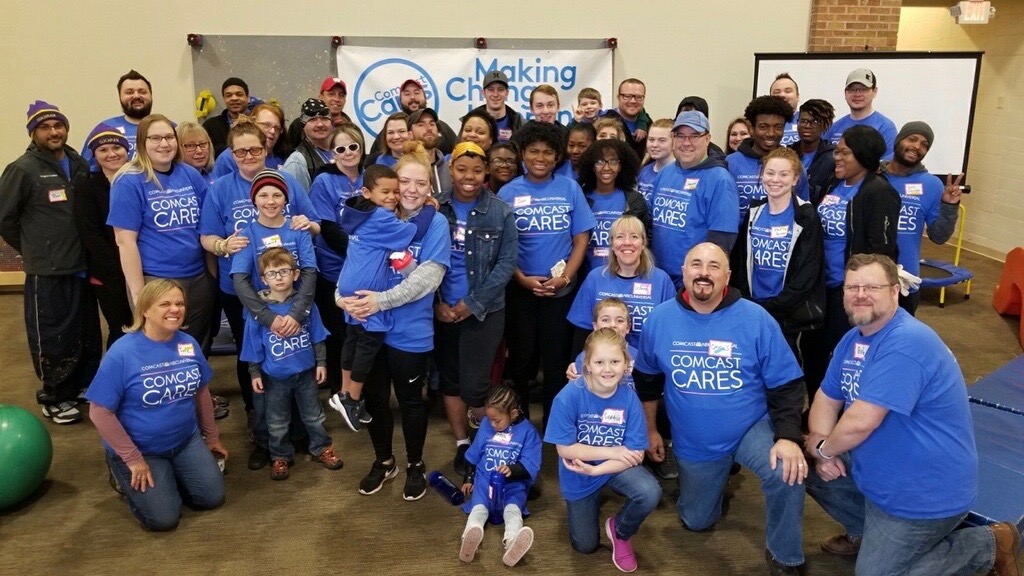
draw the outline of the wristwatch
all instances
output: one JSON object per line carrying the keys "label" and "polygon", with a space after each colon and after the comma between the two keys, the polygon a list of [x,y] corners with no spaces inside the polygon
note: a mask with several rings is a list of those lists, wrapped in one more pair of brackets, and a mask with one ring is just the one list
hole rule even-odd
{"label": "wristwatch", "polygon": [[830,460],[835,458],[835,456],[827,456],[822,452],[822,448],[825,443],[826,439],[821,439],[817,444],[815,448],[817,454],[821,459],[826,460]]}

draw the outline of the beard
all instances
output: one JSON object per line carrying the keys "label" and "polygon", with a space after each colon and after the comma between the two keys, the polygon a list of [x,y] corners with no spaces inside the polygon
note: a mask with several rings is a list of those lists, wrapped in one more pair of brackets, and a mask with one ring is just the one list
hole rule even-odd
{"label": "beard", "polygon": [[865,312],[859,312],[852,310],[847,310],[847,316],[851,326],[859,327],[869,325],[883,318],[885,313],[875,307],[870,310]]}
{"label": "beard", "polygon": [[[714,292],[715,285],[713,280],[705,276],[695,278],[691,284],[690,295],[697,300],[702,302],[710,300]],[[707,282],[711,285],[703,286],[698,286],[697,282]]]}
{"label": "beard", "polygon": [[152,101],[148,102],[141,108],[134,108],[131,104],[131,100],[127,104],[123,102],[121,104],[122,110],[125,116],[137,120],[143,119],[151,113],[152,105]]}

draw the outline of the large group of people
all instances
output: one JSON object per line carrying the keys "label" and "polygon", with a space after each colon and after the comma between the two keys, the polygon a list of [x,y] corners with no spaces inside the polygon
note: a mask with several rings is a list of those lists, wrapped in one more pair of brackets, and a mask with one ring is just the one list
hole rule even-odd
{"label": "large group of people", "polygon": [[[958,528],[977,496],[977,458],[963,380],[955,359],[929,327],[912,317],[920,301],[914,283],[924,232],[937,244],[947,241],[957,220],[960,178],[940,182],[922,164],[937,135],[924,121],[907,121],[901,129],[872,106],[878,81],[869,69],[851,72],[844,89],[850,114],[836,120],[836,106],[816,98],[801,103],[797,80],[783,73],[730,124],[721,148],[711,142],[708,101],[698,96],[683,97],[674,117],[657,118],[645,108],[646,84],[635,77],[621,81],[611,109],[596,89],[581,90],[570,126],[558,124],[559,92],[547,84],[533,89],[526,118],[506,104],[510,79],[499,69],[485,75],[482,105],[466,114],[457,133],[427,106],[422,84],[410,79],[398,87],[402,110],[387,118],[372,144],[346,114],[347,84],[328,77],[290,125],[281,107],[252,98],[245,80],[230,77],[222,85],[224,112],[198,125],[155,114],[150,82],[133,69],[116,83],[123,112],[90,130],[81,155],[67,143],[70,121],[54,104],[36,100],[27,111],[28,150],[0,176],[0,234],[22,257],[25,274],[25,321],[42,414],[57,425],[79,422],[84,401],[105,448],[112,481],[146,529],[175,528],[182,503],[212,509],[224,501],[223,461],[228,455],[214,420],[227,414],[225,400],[210,393],[209,348],[223,314],[238,352],[236,375],[251,443],[247,466],[285,481],[300,449],[331,471],[343,463],[326,428],[320,385],[348,429],[368,431],[375,460],[357,490],[371,496],[399,474],[390,397],[396,396],[405,443],[405,500],[416,501],[426,493],[427,386],[441,399],[454,442],[454,467],[470,500],[458,558],[473,561],[489,518],[505,521],[503,561],[514,566],[531,548],[535,533],[523,523],[545,442],[554,445],[572,549],[590,554],[601,541],[600,500],[604,485],[625,498],[621,509],[603,523],[616,568],[630,573],[639,567],[633,540],[663,494],[657,477],[679,480],[677,512],[685,530],[706,531],[720,519],[725,485],[738,464],[759,476],[765,497],[765,559],[771,574],[803,574],[802,517],[806,490],[846,531],[821,543],[827,553],[857,556],[856,574],[1016,573],[1019,536],[1013,524]],[[98,310],[109,327],[104,356]]]}

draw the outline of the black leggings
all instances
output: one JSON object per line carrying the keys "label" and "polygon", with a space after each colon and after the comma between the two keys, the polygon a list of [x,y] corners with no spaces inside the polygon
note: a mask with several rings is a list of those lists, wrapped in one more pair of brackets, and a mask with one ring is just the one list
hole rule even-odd
{"label": "black leggings", "polygon": [[840,287],[826,289],[825,326],[817,330],[806,332],[800,337],[800,354],[802,358],[809,403],[813,403],[815,395],[823,380],[830,362],[832,353],[839,341],[852,327],[849,322],[843,306],[843,288]]}
{"label": "black leggings", "polygon": [[571,359],[573,325],[566,319],[576,293],[576,289],[561,297],[538,297],[514,281],[508,285],[506,292],[507,312],[506,333],[508,342],[510,371],[525,414],[529,418],[529,391],[530,367],[539,365],[543,373],[543,402],[545,427],[553,399],[566,383],[565,370]]}
{"label": "black leggings", "polygon": [[394,418],[390,408],[390,401],[392,385],[402,416],[402,426],[406,447],[408,463],[416,463],[422,460],[427,427],[427,413],[422,390],[426,382],[430,352],[407,352],[385,345],[380,351],[364,385],[363,394],[367,410],[373,421],[367,426],[376,457],[380,461],[389,460],[393,455]]}
{"label": "black leggings", "polygon": [[346,335],[346,325],[343,311],[336,306],[335,297],[336,284],[318,275],[315,296],[315,301],[323,324],[330,334],[325,341],[326,352],[327,356],[326,363],[326,383],[331,393],[338,393],[341,388],[341,351]]}
{"label": "black leggings", "polygon": [[[244,308],[239,298],[235,295],[228,294],[222,291],[220,295],[220,303],[229,324],[232,336],[239,354],[244,334]],[[253,409],[253,392],[251,384],[251,377],[248,371],[248,363],[236,358],[236,376],[246,411],[250,413]]]}

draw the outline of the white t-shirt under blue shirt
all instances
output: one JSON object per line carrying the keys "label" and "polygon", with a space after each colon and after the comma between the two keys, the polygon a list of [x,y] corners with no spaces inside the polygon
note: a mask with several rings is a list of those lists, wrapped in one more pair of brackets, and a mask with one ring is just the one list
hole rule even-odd
{"label": "white t-shirt under blue shirt", "polygon": [[793,203],[788,203],[784,211],[778,214],[771,214],[767,206],[760,213],[757,219],[751,226],[749,251],[752,261],[751,296],[756,301],[762,302],[781,293],[792,244],[794,221],[794,212]]}

